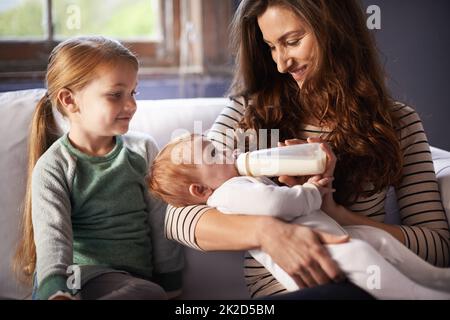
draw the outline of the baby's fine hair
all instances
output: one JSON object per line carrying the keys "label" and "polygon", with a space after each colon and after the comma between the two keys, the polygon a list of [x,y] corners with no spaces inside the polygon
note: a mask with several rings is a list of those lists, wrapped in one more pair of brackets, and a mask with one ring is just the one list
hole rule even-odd
{"label": "baby's fine hair", "polygon": [[53,114],[53,106],[62,114],[66,114],[58,101],[58,93],[63,89],[74,91],[81,90],[97,77],[99,68],[112,66],[119,62],[128,63],[138,71],[138,60],[132,52],[117,41],[99,36],[72,38],[61,43],[54,48],[50,55],[46,75],[46,83],[47,91],[37,105],[32,120],[29,142],[28,173],[28,178],[21,229],[22,229],[22,237],[19,242],[13,262],[13,268],[19,279],[30,284],[36,265],[36,250],[33,237],[33,231],[31,213],[31,178],[33,170],[37,161],[54,142],[58,139],[60,134],[57,128]]}
{"label": "baby's fine hair", "polygon": [[181,207],[197,204],[189,191],[190,184],[200,183],[195,163],[182,160],[183,156],[178,153],[182,150],[182,145],[190,142],[193,143],[196,137],[201,137],[198,135],[193,134],[178,138],[168,143],[159,153],[153,162],[151,169],[148,185],[153,194],[160,198],[164,201],[176,207]]}

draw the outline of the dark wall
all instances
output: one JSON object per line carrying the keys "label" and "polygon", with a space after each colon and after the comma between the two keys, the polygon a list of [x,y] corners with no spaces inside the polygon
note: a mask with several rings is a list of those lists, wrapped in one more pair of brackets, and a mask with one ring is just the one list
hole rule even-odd
{"label": "dark wall", "polygon": [[375,31],[378,44],[389,78],[389,86],[394,97],[414,107],[419,113],[422,118],[431,145],[445,149],[450,151],[450,29],[448,25],[448,16],[450,12],[450,0],[361,0],[365,9],[370,5],[378,5],[381,10],[381,30]]}

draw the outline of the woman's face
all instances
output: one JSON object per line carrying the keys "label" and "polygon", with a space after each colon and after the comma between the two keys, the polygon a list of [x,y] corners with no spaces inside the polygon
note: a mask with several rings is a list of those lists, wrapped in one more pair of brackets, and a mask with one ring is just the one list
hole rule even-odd
{"label": "woman's face", "polygon": [[314,52],[316,45],[316,41],[315,37],[301,18],[290,10],[280,6],[270,6],[258,19],[258,24],[264,39],[270,49],[273,59],[277,65],[277,68],[280,73],[289,73],[301,87],[308,74],[313,69],[314,59]]}

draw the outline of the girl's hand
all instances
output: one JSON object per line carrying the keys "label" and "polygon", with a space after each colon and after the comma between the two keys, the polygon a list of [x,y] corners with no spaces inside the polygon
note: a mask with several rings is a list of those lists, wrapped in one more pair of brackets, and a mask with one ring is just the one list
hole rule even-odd
{"label": "girl's hand", "polygon": [[60,300],[67,301],[74,300],[67,297],[63,296],[57,296],[49,300]]}
{"label": "girl's hand", "polygon": [[182,290],[181,289],[174,291],[170,291],[166,292],[167,296],[169,300],[177,300],[182,293]]}
{"label": "girl's hand", "polygon": [[63,294],[57,294],[49,298],[49,300],[66,300],[64,301],[71,300],[77,300],[75,299]]}
{"label": "girl's hand", "polygon": [[312,287],[328,283],[332,281],[338,282],[343,280],[345,277],[335,261],[331,258],[324,244],[338,244],[348,242],[348,236],[337,236],[322,232],[313,230],[307,227],[295,224],[289,224],[274,218],[269,219],[264,219],[260,228],[259,242],[261,245],[260,249],[270,255],[274,261],[292,277],[301,288]]}

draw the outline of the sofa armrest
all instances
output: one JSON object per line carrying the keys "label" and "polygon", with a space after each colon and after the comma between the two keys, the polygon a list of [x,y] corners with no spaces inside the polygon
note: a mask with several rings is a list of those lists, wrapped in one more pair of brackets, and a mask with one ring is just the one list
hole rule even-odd
{"label": "sofa armrest", "polygon": [[444,208],[446,212],[448,221],[450,222],[450,152],[435,148],[432,147],[431,149],[437,178],[441,194],[442,201]]}
{"label": "sofa armrest", "polygon": [[[447,219],[450,223],[450,152],[442,150],[437,148],[431,147],[432,157],[441,195],[441,199],[446,213]],[[390,186],[385,203],[385,210],[386,214],[384,223],[400,225],[401,223],[397,199],[394,188]]]}

